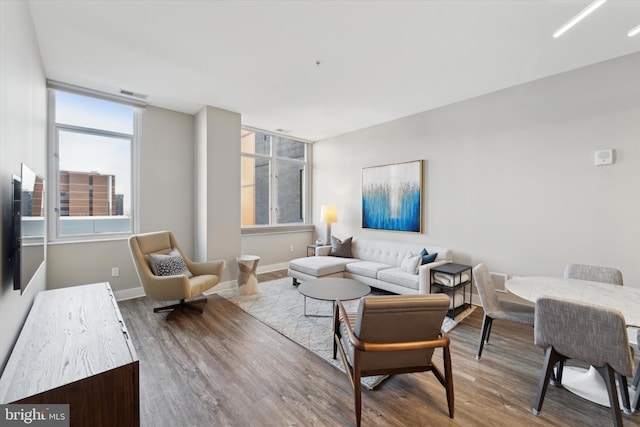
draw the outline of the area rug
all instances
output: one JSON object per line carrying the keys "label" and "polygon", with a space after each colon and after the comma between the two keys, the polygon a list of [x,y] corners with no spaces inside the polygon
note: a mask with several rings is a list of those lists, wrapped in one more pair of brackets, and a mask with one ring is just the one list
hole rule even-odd
{"label": "area rug", "polygon": [[[298,292],[297,287],[293,286],[291,278],[284,278],[258,284],[258,294],[248,295],[241,295],[237,288],[219,292],[218,294],[262,322],[283,335],[313,352],[337,368],[345,372],[340,357],[332,359],[333,351],[332,322],[331,316],[333,307],[332,302],[307,298],[307,314],[322,314],[330,317],[310,317],[304,316],[304,296]],[[452,319],[445,317],[442,329],[448,332],[473,311],[475,307],[471,307]],[[372,389],[381,383],[388,376],[362,377],[362,384],[367,388]],[[351,312],[357,311],[359,300],[342,302],[346,309]]]}

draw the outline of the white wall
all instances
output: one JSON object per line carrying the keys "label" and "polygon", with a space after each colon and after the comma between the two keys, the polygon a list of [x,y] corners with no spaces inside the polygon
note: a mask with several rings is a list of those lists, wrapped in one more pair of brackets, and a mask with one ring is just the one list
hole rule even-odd
{"label": "white wall", "polygon": [[[140,169],[139,224],[141,232],[168,230],[173,231],[182,248],[190,258],[194,256],[194,217],[193,213],[194,199],[194,116],[150,106],[141,112],[140,141]],[[52,244],[48,246],[49,253],[47,283],[47,288],[57,288],[89,283],[108,281],[118,297],[127,297],[124,291],[140,287],[128,246],[127,238],[112,241]],[[119,267],[120,273],[119,277],[111,277],[111,267]]]}
{"label": "white wall", "polygon": [[295,232],[286,232],[262,234],[243,235],[241,239],[241,253],[246,254],[257,255],[261,257],[258,267],[258,272],[262,272],[271,271],[288,267],[289,260],[306,256],[307,246],[316,240],[312,231],[297,231]]}
{"label": "white wall", "polygon": [[238,270],[234,258],[240,254],[240,141],[241,117],[238,113],[207,106],[196,115],[196,139],[197,167],[196,192],[198,196],[195,203],[196,231],[196,260],[201,261],[215,259],[225,259],[226,267],[221,281],[235,280]]}
{"label": "white wall", "polygon": [[46,81],[33,25],[27,3],[15,1],[0,1],[0,225],[0,241],[2,245],[0,252],[0,268],[2,275],[0,290],[0,372],[4,367],[36,294],[45,288],[46,265],[37,272],[25,295],[13,290],[12,274],[7,261],[11,218],[11,180],[13,174],[20,175],[20,163],[24,162],[41,175],[46,175]]}
{"label": "white wall", "polygon": [[[391,239],[453,248],[455,261],[472,264],[485,261],[491,271],[517,275],[562,275],[564,264],[572,262],[616,267],[622,271],[626,285],[640,287],[640,198],[638,188],[640,177],[640,54],[634,54],[483,96],[319,142],[314,145],[314,182],[324,184],[314,187],[313,202],[315,213],[323,203],[337,204],[339,220],[333,227],[333,235]],[[363,167],[408,161],[423,158],[425,167],[424,180],[423,232],[418,234],[361,230],[361,172]],[[615,148],[616,162],[611,166],[594,167],[594,150]],[[322,227],[316,215],[316,226]]]}

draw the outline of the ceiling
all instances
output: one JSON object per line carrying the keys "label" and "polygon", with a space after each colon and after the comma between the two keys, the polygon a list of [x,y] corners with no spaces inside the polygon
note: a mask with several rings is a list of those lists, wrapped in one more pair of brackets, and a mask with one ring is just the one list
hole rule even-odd
{"label": "ceiling", "polygon": [[241,113],[242,124],[272,131],[283,128],[292,136],[315,141],[360,129],[551,75],[640,51],[640,35],[627,38],[627,31],[640,23],[640,0],[610,0],[557,40],[551,33],[587,6],[592,0],[340,1],[199,1],[145,0],[133,1],[29,0],[47,79],[116,94],[122,89],[147,95],[149,104],[192,114],[207,105]]}

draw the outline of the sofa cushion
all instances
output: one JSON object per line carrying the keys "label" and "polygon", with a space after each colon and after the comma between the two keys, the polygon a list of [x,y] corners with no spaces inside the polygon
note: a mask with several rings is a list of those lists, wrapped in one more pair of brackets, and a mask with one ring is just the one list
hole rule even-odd
{"label": "sofa cushion", "polygon": [[417,290],[419,289],[419,275],[409,273],[405,271],[398,267],[393,268],[385,269],[378,272],[378,279],[387,282],[397,285]]}
{"label": "sofa cushion", "polygon": [[411,253],[407,253],[400,266],[403,271],[413,274],[418,274],[418,268],[420,264],[421,266],[422,260],[422,255],[415,255]]}
{"label": "sofa cushion", "polygon": [[419,254],[424,249],[431,254],[437,252],[436,261],[452,261],[452,250],[438,247],[419,245],[421,246],[384,240],[376,240],[354,239],[352,243],[352,253],[354,258],[387,264],[400,267],[403,260],[407,253]]}
{"label": "sofa cushion", "polygon": [[352,237],[347,238],[343,240],[341,240],[331,235],[331,250],[329,255],[336,257],[352,258]]}
{"label": "sofa cushion", "polygon": [[438,253],[433,253],[429,254],[427,250],[424,247],[420,253],[420,254],[422,258],[422,264],[427,264],[435,261],[437,257]]}
{"label": "sofa cushion", "polygon": [[376,279],[378,276],[378,272],[384,269],[393,268],[393,266],[386,264],[379,263],[366,261],[362,261],[358,260],[358,261],[350,263],[345,266],[345,271],[348,271],[350,273],[368,277]]}
{"label": "sofa cushion", "polygon": [[149,261],[151,269],[154,275],[159,276],[163,276],[184,275],[191,278],[193,275],[189,270],[178,249],[174,248],[167,254],[149,253]]}
{"label": "sofa cushion", "polygon": [[327,256],[310,256],[312,257],[307,257],[295,259],[289,262],[289,269],[301,272],[311,276],[320,277],[330,274],[338,273],[344,271],[344,266],[349,263],[361,260],[350,258],[343,258]]}

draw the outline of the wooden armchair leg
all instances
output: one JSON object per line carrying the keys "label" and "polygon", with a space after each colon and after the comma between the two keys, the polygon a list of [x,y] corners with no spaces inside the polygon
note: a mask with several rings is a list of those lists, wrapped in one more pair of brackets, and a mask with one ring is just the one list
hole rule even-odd
{"label": "wooden armchair leg", "polygon": [[356,415],[356,425],[359,427],[361,426],[361,390],[362,388],[361,383],[361,379],[359,370],[355,370],[354,375],[354,403]]}

